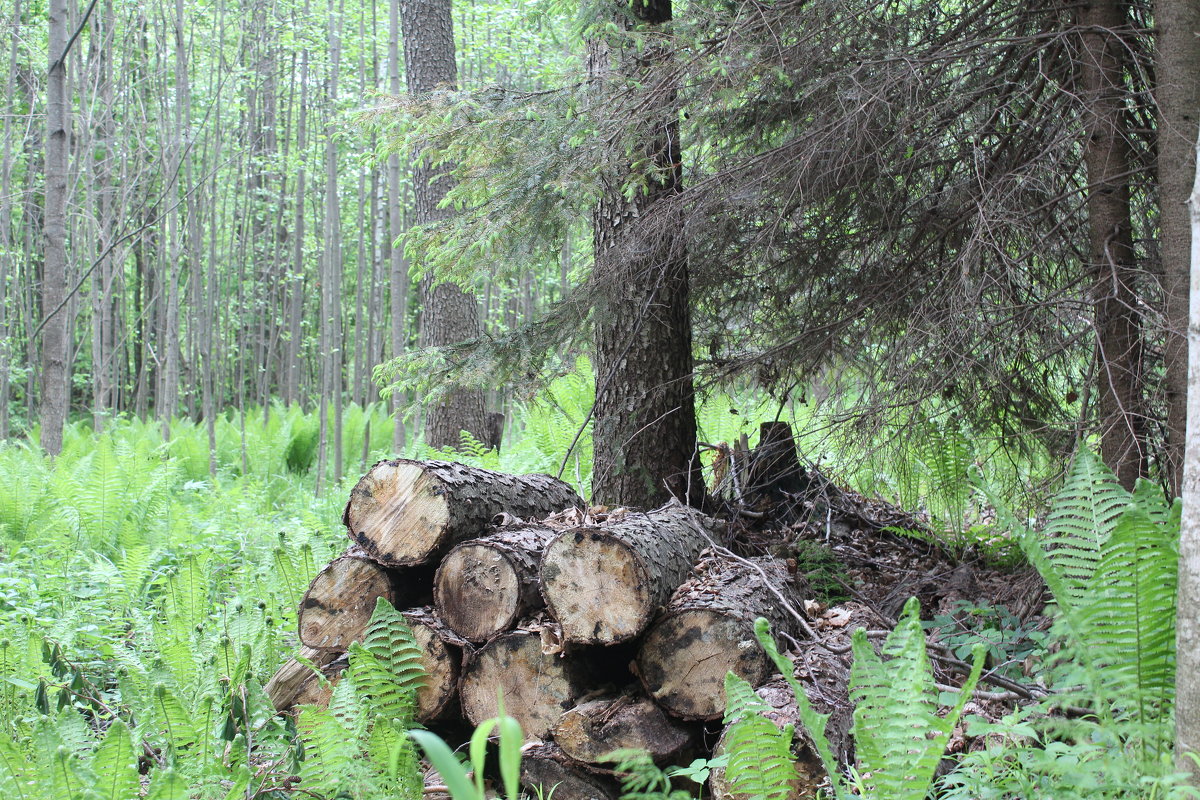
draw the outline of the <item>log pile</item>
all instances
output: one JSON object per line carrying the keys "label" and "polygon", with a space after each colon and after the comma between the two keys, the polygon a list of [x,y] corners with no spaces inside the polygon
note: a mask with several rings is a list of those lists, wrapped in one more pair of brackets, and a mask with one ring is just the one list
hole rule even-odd
{"label": "log pile", "polygon": [[340,678],[348,646],[362,637],[377,598],[384,597],[405,615],[423,651],[428,683],[418,696],[418,718],[435,729],[464,720],[474,725],[495,715],[500,691],[507,711],[519,721],[528,741],[522,779],[555,791],[556,800],[614,799],[619,793],[602,756],[618,748],[647,748],[657,761],[676,763],[707,753],[723,714],[723,678],[729,669],[758,686],[773,672],[753,636],[753,618],[766,615],[777,631],[798,636],[794,619],[783,607],[802,608],[796,580],[778,559],[732,559],[718,555],[727,543],[724,524],[676,502],[650,512],[589,510],[569,485],[545,475],[514,476],[448,462],[396,459],[379,462],[353,488],[342,518],[352,544],[317,575],[300,603],[298,623],[301,652],[274,675],[266,690],[280,712],[305,703],[328,703],[330,683]]}

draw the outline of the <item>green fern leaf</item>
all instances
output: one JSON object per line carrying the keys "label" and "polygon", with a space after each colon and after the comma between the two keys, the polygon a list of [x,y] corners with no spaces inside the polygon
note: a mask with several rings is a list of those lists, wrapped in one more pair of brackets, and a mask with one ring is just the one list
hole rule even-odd
{"label": "green fern leaf", "polygon": [[724,747],[728,759],[725,774],[731,790],[737,796],[762,800],[783,800],[793,794],[797,777],[791,751],[791,730],[781,730],[761,713],[767,709],[766,703],[757,697],[751,685],[731,672],[726,675],[727,719],[734,720],[725,734]]}
{"label": "green fern leaf", "polygon": [[126,800],[137,797],[140,790],[140,784],[135,746],[132,736],[127,726],[118,719],[111,724],[93,758],[90,766],[97,779],[95,789],[98,797],[102,800]]}

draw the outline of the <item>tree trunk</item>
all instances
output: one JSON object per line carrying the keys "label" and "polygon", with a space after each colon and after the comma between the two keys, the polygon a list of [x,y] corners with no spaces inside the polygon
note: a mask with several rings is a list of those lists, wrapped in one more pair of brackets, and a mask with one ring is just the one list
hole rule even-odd
{"label": "tree trunk", "polygon": [[657,705],[648,699],[623,695],[619,697],[587,701],[564,713],[552,731],[554,741],[573,759],[594,764],[602,764],[608,754],[620,749],[646,750],[657,763],[673,760],[692,745],[696,737],[693,728],[667,717]]}
{"label": "tree trunk", "polygon": [[41,309],[45,323],[42,334],[42,393],[40,413],[40,442],[43,449],[53,457],[60,452],[69,402],[68,352],[69,316],[64,304],[66,292],[66,208],[69,122],[66,88],[66,47],[68,32],[68,5],[66,0],[50,0],[49,21],[47,100],[46,176],[44,221],[45,251]]}
{"label": "tree trunk", "polygon": [[[409,283],[407,266],[402,248],[391,244],[403,234],[403,217],[400,205],[400,155],[393,152],[387,158],[387,217],[389,236],[385,237],[389,256],[390,341],[392,358],[399,358],[405,351],[408,332],[406,321]],[[400,95],[399,32],[399,0],[390,0],[389,7],[388,68],[389,90],[394,97]],[[402,397],[399,392],[391,395],[391,410],[394,418],[393,451],[396,456],[401,455],[406,442]]]}
{"label": "tree trunk", "polygon": [[761,684],[774,669],[756,639],[752,628],[757,617],[767,617],[774,631],[797,634],[795,619],[786,612],[771,588],[781,591],[794,609],[802,608],[800,593],[780,561],[758,558],[750,562],[764,571],[766,578],[753,566],[722,558],[711,558],[696,566],[697,576],[678,587],[668,606],[644,636],[637,658],[638,674],[647,692],[670,713],[684,719],[717,720],[725,709],[724,678],[730,670],[754,685]]}
{"label": "tree trunk", "polygon": [[541,566],[542,593],[552,614],[561,624],[565,642],[611,645],[640,635],[677,587],[687,579],[701,551],[715,542],[724,544],[722,525],[684,506],[673,503],[648,514],[633,512],[600,526],[574,528],[559,535],[547,547]]}
{"label": "tree trunk", "polygon": [[521,772],[521,784],[529,792],[530,796],[555,800],[618,800],[621,796],[620,787],[614,779],[608,776],[587,771],[583,766],[566,755],[558,745],[552,742],[529,743],[522,749]]}
{"label": "tree trunk", "polygon": [[[457,81],[450,0],[401,0],[400,9],[408,91],[415,97],[420,97],[439,87],[452,89]],[[437,282],[428,275],[421,283],[423,318],[421,341],[422,347],[441,347],[477,337],[482,333],[476,299],[454,284]],[[458,449],[461,443],[460,431],[466,431],[482,442],[486,434],[482,391],[477,389],[455,389],[443,400],[428,409],[425,426],[426,445]],[[446,164],[435,168],[418,156],[413,171],[416,223],[425,224],[444,219],[452,212],[437,208],[451,185]]]}
{"label": "tree trunk", "polygon": [[313,580],[301,601],[298,612],[298,625],[301,642],[306,646],[326,651],[345,651],[352,642],[361,639],[376,605],[377,598],[383,597],[396,607],[399,594],[397,583],[390,571],[370,560],[360,548],[352,547],[341,556],[331,562]]}
{"label": "tree trunk", "polygon": [[1124,77],[1126,55],[1131,47],[1123,39],[1131,30],[1125,6],[1115,0],[1094,0],[1082,7],[1080,21],[1083,28],[1080,66],[1087,133],[1085,156],[1088,177],[1089,265],[1093,280],[1093,299],[1100,371],[1099,404],[1102,455],[1122,485],[1131,490],[1137,477],[1146,474],[1148,454],[1146,440],[1148,414],[1145,404],[1143,350],[1137,305],[1137,265],[1134,251],[1130,204],[1131,156],[1126,115],[1127,88]]}
{"label": "tree trunk", "polygon": [[446,716],[458,695],[460,668],[465,653],[470,653],[472,649],[470,645],[438,619],[428,606],[402,612],[413,631],[414,637],[423,654],[422,665],[426,674],[425,684],[417,691],[417,721],[426,722]]}
{"label": "tree trunk", "polygon": [[544,605],[538,586],[538,563],[547,545],[558,532],[540,525],[518,525],[503,528],[484,537],[460,543],[449,552],[437,570],[434,583],[434,600],[441,618],[455,631],[470,641],[481,642],[512,627],[516,622]]}
{"label": "tree trunk", "polygon": [[518,630],[493,639],[470,658],[465,666],[461,682],[461,700],[464,716],[474,725],[496,716],[498,711],[497,696],[502,691],[506,712],[520,723],[526,739],[545,739],[565,709],[572,707],[586,689],[579,668],[568,658],[553,652],[547,653],[540,633]]}
{"label": "tree trunk", "polygon": [[[1200,168],[1196,168],[1189,202],[1191,225],[1190,268],[1190,312],[1188,331],[1187,445],[1184,462],[1183,503],[1179,557],[1176,638],[1176,696],[1175,701],[1176,765],[1181,771],[1190,773],[1193,785],[1200,786],[1200,771],[1191,756],[1200,753]],[[1200,137],[1196,144],[1196,163],[1200,166]]]}
{"label": "tree trunk", "polygon": [[[653,42],[636,52],[630,44],[613,54],[600,42],[592,43],[589,70],[592,81],[613,83],[613,69],[622,79],[644,83],[645,105],[662,111],[644,132],[644,155],[663,178],[650,177],[647,189],[626,200],[623,188],[630,175],[628,168],[606,176],[604,194],[592,217],[596,275],[612,292],[594,311],[596,396],[594,439],[593,499],[596,503],[655,508],[672,496],[697,505],[704,494],[696,443],[688,269],[677,211],[667,212],[667,201],[681,190],[682,174],[675,87],[661,85],[657,66],[669,58],[670,47]],[[671,21],[671,0],[653,0],[629,8],[641,23],[658,27]],[[612,9],[616,24],[629,27],[631,15],[622,7]]]}
{"label": "tree trunk", "polygon": [[514,476],[447,462],[398,459],[378,462],[354,487],[342,517],[350,536],[375,560],[388,565],[412,565],[424,563],[456,542],[482,535],[496,515],[504,512],[520,518],[539,518],[583,503],[567,484],[543,474]]}
{"label": "tree trunk", "polygon": [[1173,496],[1182,493],[1188,404],[1188,364],[1189,266],[1192,234],[1187,199],[1196,168],[1195,149],[1200,111],[1200,41],[1200,5],[1190,0],[1157,0],[1154,10],[1157,60],[1155,98],[1158,106],[1157,169],[1160,213],[1160,245],[1167,320],[1167,334],[1164,355],[1168,404],[1168,461],[1166,468]]}

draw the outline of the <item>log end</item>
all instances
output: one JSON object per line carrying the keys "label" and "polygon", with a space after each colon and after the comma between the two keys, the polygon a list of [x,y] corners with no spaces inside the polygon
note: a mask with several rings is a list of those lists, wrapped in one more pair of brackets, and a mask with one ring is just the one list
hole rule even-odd
{"label": "log end", "polygon": [[469,543],[453,549],[443,561],[437,572],[434,585],[435,601],[444,622],[458,634],[471,641],[480,642],[511,626],[519,613],[522,589],[520,579],[509,560],[498,549],[482,544]]}
{"label": "log end", "polygon": [[543,652],[540,635],[532,633],[517,632],[498,637],[476,652],[464,670],[460,690],[462,711],[474,726],[498,714],[497,696],[502,693],[506,712],[519,721],[526,739],[544,739],[565,710],[574,706],[580,690],[567,662],[557,655]]}
{"label": "log end", "polygon": [[298,612],[298,627],[302,645],[323,650],[345,651],[352,642],[362,638],[376,605],[377,598],[382,597],[395,604],[396,596],[391,577],[386,569],[368,560],[354,557],[341,557],[333,561],[316,576],[301,601]]}
{"label": "log end", "polygon": [[770,665],[750,626],[734,616],[708,609],[691,609],[663,618],[647,632],[637,659],[639,676],[647,692],[672,715],[688,720],[709,720],[721,717],[725,708],[724,681],[727,672],[731,671],[754,685],[759,684],[771,673]]}
{"label": "log end", "polygon": [[566,531],[554,539],[547,548],[540,567],[541,592],[554,617],[561,622],[564,640],[572,643],[595,644],[612,644],[633,638],[644,630],[655,610],[649,580],[642,562],[628,545],[603,530],[594,528],[578,528]]}
{"label": "log end", "polygon": [[413,565],[422,563],[444,543],[450,519],[450,510],[441,481],[416,462],[397,459],[377,463],[354,487],[343,516],[350,537],[375,560],[390,565]]}

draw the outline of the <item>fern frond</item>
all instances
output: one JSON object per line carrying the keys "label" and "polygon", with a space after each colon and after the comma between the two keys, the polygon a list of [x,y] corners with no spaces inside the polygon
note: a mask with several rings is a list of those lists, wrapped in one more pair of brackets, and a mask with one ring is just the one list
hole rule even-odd
{"label": "fern frond", "polygon": [[763,800],[783,800],[793,794],[797,775],[791,751],[791,729],[781,730],[761,713],[767,709],[766,703],[757,696],[749,683],[730,672],[725,679],[727,706],[726,718],[734,720],[725,734],[724,747],[728,760],[724,773],[734,795]]}
{"label": "fern frond", "polygon": [[355,732],[344,727],[332,711],[304,705],[300,709],[297,725],[303,748],[303,759],[300,771],[301,787],[321,795],[337,796],[341,785],[355,772],[355,761],[359,754],[358,741]]}
{"label": "fern frond", "polygon": [[91,762],[91,768],[96,777],[95,790],[100,800],[127,800],[138,796],[140,784],[135,743],[127,726],[121,720],[114,720],[106,733]]}

